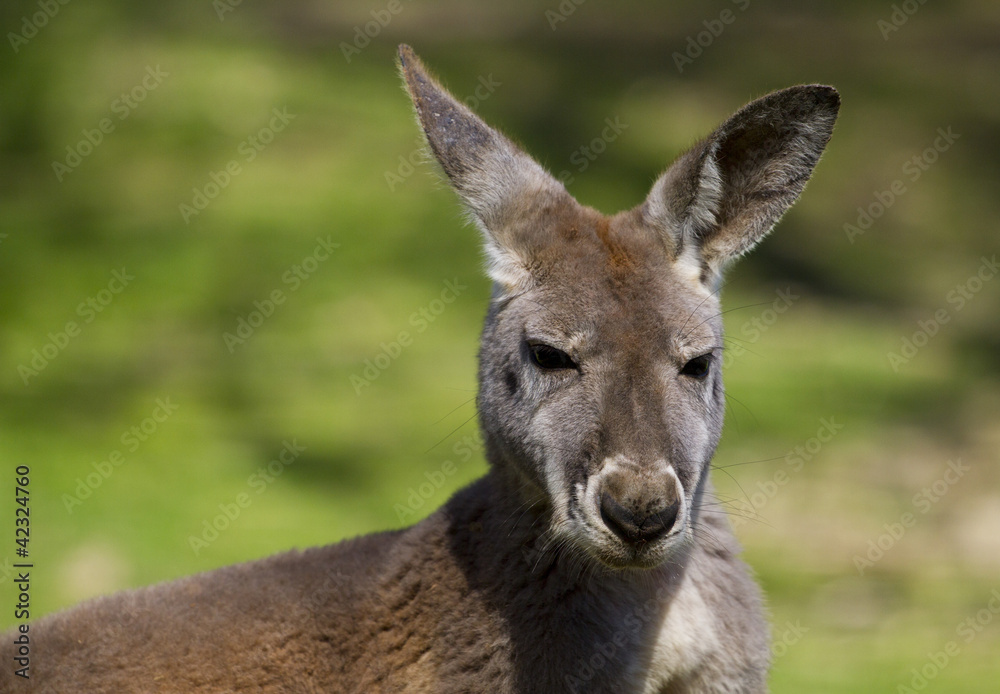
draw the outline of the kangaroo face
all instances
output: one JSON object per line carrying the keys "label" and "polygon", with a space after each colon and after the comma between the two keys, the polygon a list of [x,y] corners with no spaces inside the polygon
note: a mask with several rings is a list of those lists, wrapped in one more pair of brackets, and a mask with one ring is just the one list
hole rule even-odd
{"label": "kangaroo face", "polygon": [[642,205],[609,218],[577,203],[555,179],[505,137],[489,127],[433,80],[408,46],[399,47],[402,72],[430,147],[483,234],[494,291],[481,345],[479,410],[490,464],[515,478],[526,502],[549,510],[549,530],[557,544],[613,568],[644,568],[660,565],[691,538],[696,526],[699,489],[721,434],[724,406],[721,372],[722,328],[717,290],[723,268],[765,236],[802,190],[832,132],[840,101],[835,89],[817,85],[794,87],[770,94],[744,107],[662,173]]}
{"label": "kangaroo face", "polygon": [[574,204],[542,221],[552,245],[537,257],[549,256],[552,265],[535,268],[541,279],[525,292],[496,302],[483,336],[480,409],[486,434],[498,450],[508,451],[507,461],[552,504],[552,531],[606,565],[617,567],[657,565],[690,536],[695,494],[720,436],[724,403],[720,368],[722,336],[717,298],[700,280],[698,267],[671,256],[657,235],[629,213],[609,219]]}

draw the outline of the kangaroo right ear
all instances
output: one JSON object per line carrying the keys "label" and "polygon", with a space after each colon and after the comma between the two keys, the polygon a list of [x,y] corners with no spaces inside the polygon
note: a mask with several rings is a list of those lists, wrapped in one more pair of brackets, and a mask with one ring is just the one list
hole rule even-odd
{"label": "kangaroo right ear", "polygon": [[569,196],[564,187],[531,158],[504,136],[487,125],[432,78],[411,48],[404,44],[399,46],[399,62],[405,82],[430,148],[485,236],[489,275],[507,293],[514,293],[529,286],[532,250],[539,245],[538,235],[545,232],[526,223],[535,217],[540,209]]}
{"label": "kangaroo right ear", "polygon": [[703,283],[714,284],[727,263],[748,251],[769,232],[802,191],[831,135],[841,102],[835,88],[821,85],[803,85],[774,92],[744,106],[704,141],[682,156],[658,179],[640,211],[647,224],[659,233],[676,258],[698,263]]}

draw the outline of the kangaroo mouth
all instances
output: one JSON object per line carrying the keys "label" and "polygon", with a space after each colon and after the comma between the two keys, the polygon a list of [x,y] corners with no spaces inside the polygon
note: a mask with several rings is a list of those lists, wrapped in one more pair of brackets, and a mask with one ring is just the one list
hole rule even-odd
{"label": "kangaroo mouth", "polygon": [[602,564],[612,569],[653,569],[676,558],[686,545],[682,532],[675,532],[672,536],[660,539],[652,542],[640,541],[634,543],[621,540],[612,540],[600,543],[589,553]]}
{"label": "kangaroo mouth", "polygon": [[[683,503],[678,502],[678,508],[666,510],[665,515],[673,517],[669,529],[650,530],[648,523],[644,522],[637,528],[628,523],[613,506],[598,503],[585,510],[586,501],[570,513],[570,542],[603,567],[617,570],[630,569],[648,570],[679,559],[690,544],[689,539],[690,531]],[[672,519],[662,517],[651,522],[665,525]]]}

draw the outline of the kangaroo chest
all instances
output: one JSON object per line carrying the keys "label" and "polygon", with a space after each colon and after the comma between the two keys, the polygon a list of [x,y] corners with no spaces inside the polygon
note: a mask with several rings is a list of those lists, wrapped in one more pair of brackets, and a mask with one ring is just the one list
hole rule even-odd
{"label": "kangaroo chest", "polygon": [[644,683],[643,694],[655,694],[664,690],[671,679],[691,673],[713,652],[719,648],[716,619],[696,586],[690,579],[686,578],[665,612],[659,619],[659,625],[651,650],[649,664]]}

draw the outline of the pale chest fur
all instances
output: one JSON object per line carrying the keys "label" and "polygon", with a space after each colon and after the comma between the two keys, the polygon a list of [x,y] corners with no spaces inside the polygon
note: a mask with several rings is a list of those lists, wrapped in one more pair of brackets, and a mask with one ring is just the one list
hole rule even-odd
{"label": "pale chest fur", "polygon": [[656,694],[664,689],[670,681],[677,677],[687,675],[697,669],[708,656],[720,648],[717,630],[717,621],[693,580],[688,575],[661,619],[648,670],[641,691],[645,694]]}

